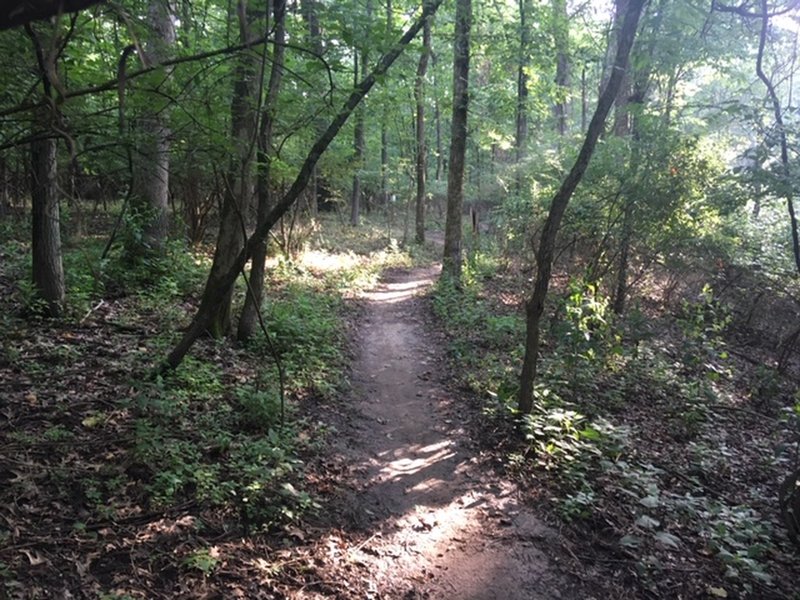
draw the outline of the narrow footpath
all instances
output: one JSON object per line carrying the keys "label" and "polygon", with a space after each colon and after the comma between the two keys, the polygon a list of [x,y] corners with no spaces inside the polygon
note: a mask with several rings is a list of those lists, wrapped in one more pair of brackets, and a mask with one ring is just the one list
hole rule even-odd
{"label": "narrow footpath", "polygon": [[469,600],[499,599],[514,600],[591,598],[557,561],[563,554],[559,535],[518,503],[516,489],[479,463],[465,433],[460,427],[466,407],[456,393],[448,389],[438,365],[443,364],[444,349],[434,335],[425,330],[430,306],[421,296],[438,277],[438,267],[389,271],[379,286],[365,295],[365,309],[356,339],[357,354],[352,374],[353,410],[336,443],[348,482],[337,501],[342,531],[329,534],[327,556],[317,559],[348,567],[324,571],[350,581],[343,585],[353,593],[343,597]]}

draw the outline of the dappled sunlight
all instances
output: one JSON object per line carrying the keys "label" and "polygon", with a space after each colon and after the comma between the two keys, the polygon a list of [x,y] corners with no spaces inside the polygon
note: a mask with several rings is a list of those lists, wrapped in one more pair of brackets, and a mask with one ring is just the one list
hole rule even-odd
{"label": "dappled sunlight", "polygon": [[352,253],[330,253],[323,250],[313,250],[305,252],[300,256],[299,261],[302,266],[313,270],[326,272],[353,268],[359,264],[361,260],[358,256]]}
{"label": "dappled sunlight", "polygon": [[[381,457],[389,461],[381,471],[381,476],[393,478],[403,475],[415,474],[439,461],[447,460],[455,456],[452,440],[442,440],[441,442],[421,448],[414,446],[396,449],[392,452],[381,453]],[[394,460],[389,459],[394,456]]]}
{"label": "dappled sunlight", "polygon": [[389,304],[401,302],[410,299],[426,289],[435,282],[434,277],[430,276],[410,281],[399,283],[388,283],[382,284],[375,289],[363,293],[363,297],[370,301]]}

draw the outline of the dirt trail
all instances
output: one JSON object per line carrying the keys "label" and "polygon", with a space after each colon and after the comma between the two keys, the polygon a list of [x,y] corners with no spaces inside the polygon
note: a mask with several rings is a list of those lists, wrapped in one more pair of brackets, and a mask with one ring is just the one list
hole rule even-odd
{"label": "dirt trail", "polygon": [[559,536],[518,503],[514,487],[498,479],[477,461],[464,431],[459,428],[464,410],[460,399],[444,386],[437,366],[445,352],[436,338],[424,327],[429,305],[418,296],[438,277],[438,268],[390,271],[378,287],[365,295],[366,309],[359,326],[353,381],[355,411],[338,442],[351,477],[349,490],[340,501],[343,528],[360,535],[330,535],[328,560],[348,564],[349,579],[360,578],[353,597],[457,599],[523,599],[591,597],[575,587],[576,581],[558,568]]}

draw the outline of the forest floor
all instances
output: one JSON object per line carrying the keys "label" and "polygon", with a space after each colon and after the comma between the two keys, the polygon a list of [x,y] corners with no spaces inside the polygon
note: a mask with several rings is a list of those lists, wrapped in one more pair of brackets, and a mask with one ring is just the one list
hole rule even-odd
{"label": "forest floor", "polygon": [[[352,373],[352,402],[336,425],[340,430],[332,460],[342,463],[343,481],[329,506],[342,528],[323,537],[322,544],[331,550],[318,558],[320,575],[350,590],[346,597],[487,599],[586,598],[594,597],[570,571],[563,538],[521,503],[517,489],[495,474],[465,430],[463,421],[465,400],[448,384],[444,347],[435,332],[428,299],[420,297],[438,276],[438,267],[388,271],[378,287],[366,293],[355,345],[357,354]],[[321,595],[309,592],[296,597],[315,598]]]}
{"label": "forest floor", "polygon": [[[795,598],[797,557],[779,519],[777,489],[797,455],[800,420],[792,417],[800,368],[793,360],[784,376],[774,368],[774,351],[760,336],[729,317],[717,303],[652,304],[635,344],[629,341],[621,354],[604,350],[608,340],[571,336],[563,308],[565,287],[555,292],[541,384],[552,391],[520,433],[510,393],[519,362],[523,275],[472,253],[461,294],[435,287],[438,247],[399,253],[379,228],[369,236],[345,227],[326,230],[315,251],[272,265],[265,319],[288,375],[286,420],[278,404],[273,356],[262,340],[249,346],[203,339],[177,372],[165,378],[147,378],[192,314],[207,267],[202,251],[189,254],[153,286],[117,285],[118,272],[96,273],[90,242],[70,249],[73,305],[64,320],[31,319],[24,311],[28,247],[22,242],[0,243],[0,599],[281,598],[297,599],[764,598]],[[730,284],[725,299],[734,316],[751,313]],[[583,295],[582,308],[599,305]]]}

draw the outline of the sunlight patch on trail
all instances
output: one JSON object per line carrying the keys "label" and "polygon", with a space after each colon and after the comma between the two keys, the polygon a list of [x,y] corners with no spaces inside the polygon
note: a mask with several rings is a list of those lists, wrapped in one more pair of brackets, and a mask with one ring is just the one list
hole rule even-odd
{"label": "sunlight patch on trail", "polygon": [[415,474],[437,462],[450,459],[455,455],[453,448],[454,444],[453,440],[443,440],[440,442],[423,447],[415,445],[407,448],[403,447],[380,453],[381,458],[388,459],[392,456],[396,457],[380,470],[380,475],[393,481],[399,477]]}
{"label": "sunlight patch on trail", "polygon": [[383,304],[391,304],[401,302],[409,299],[413,297],[429,287],[434,281],[434,277],[426,277],[416,280],[399,283],[389,283],[381,284],[378,288],[368,291],[363,294],[364,298],[370,301]]}

